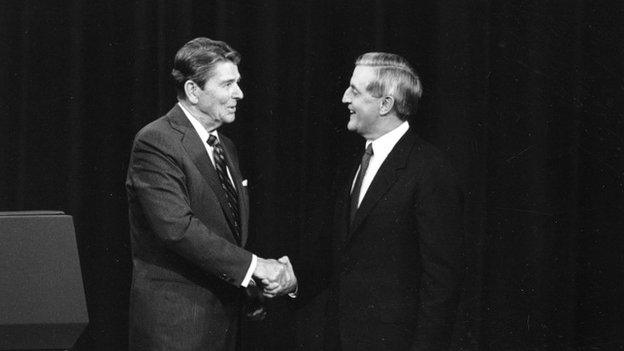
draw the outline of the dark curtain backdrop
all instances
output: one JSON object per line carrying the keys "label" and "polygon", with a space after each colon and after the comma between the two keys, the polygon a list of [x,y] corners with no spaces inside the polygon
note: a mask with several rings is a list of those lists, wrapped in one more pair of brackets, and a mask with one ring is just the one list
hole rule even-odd
{"label": "dark curtain backdrop", "polygon": [[[421,73],[426,93],[412,126],[448,155],[462,175],[466,192],[466,280],[453,343],[455,350],[624,350],[624,151],[624,40],[624,5],[619,1],[500,1],[448,2],[388,1],[19,1],[0,3],[0,210],[60,209],[74,216],[91,323],[74,350],[124,350],[127,346],[127,311],[131,267],[124,179],[133,135],[145,124],[166,112],[176,100],[169,78],[174,52],[191,37],[204,36],[224,40],[241,52],[244,97],[235,123],[222,129],[238,144],[243,171],[251,186],[253,239],[250,246],[262,256],[290,255],[295,263],[309,257],[314,246],[324,234],[331,208],[330,190],[335,171],[353,161],[363,141],[346,131],[347,111],[340,101],[358,55],[367,51],[391,51],[405,56]],[[245,349],[289,350],[318,342],[318,329],[323,317],[316,301],[296,310],[288,300],[272,301],[268,320],[247,327]]]}

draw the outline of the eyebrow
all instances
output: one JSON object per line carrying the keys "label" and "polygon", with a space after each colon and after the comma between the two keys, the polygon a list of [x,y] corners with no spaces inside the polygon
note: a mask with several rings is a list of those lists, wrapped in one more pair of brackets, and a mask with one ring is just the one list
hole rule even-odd
{"label": "eyebrow", "polygon": [[238,82],[242,81],[242,76],[238,76],[240,77],[227,79],[222,81],[222,83]]}

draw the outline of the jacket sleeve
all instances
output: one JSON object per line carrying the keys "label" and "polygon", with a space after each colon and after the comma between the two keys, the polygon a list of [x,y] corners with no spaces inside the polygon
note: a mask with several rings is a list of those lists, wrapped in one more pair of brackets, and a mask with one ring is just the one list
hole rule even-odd
{"label": "jacket sleeve", "polygon": [[181,146],[160,133],[152,131],[139,133],[134,143],[129,166],[127,184],[129,191],[141,207],[149,231],[169,249],[198,267],[208,274],[216,276],[235,286],[240,286],[246,274],[252,259],[251,253],[233,244],[217,233],[217,228],[209,222],[202,222],[192,210],[184,172],[173,155],[174,150],[181,152]]}
{"label": "jacket sleeve", "polygon": [[416,199],[415,214],[417,219],[420,251],[422,266],[422,275],[420,281],[420,304],[418,314],[418,325],[413,350],[447,350],[450,344],[459,296],[459,288],[463,270],[463,196],[454,172],[450,166],[443,161],[435,165],[429,175],[423,182]]}

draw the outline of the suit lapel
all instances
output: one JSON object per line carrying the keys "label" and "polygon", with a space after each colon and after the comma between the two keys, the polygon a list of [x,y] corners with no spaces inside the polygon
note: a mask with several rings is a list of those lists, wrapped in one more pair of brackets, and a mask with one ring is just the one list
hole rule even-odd
{"label": "suit lapel", "polygon": [[180,107],[176,104],[174,108],[169,113],[171,126],[182,133],[182,144],[189,156],[211,188],[213,192],[216,196],[225,215],[232,229],[234,221],[233,214],[228,210],[226,197],[224,193],[217,173],[207,153],[202,141],[192,125]]}
{"label": "suit lapel", "polygon": [[357,230],[364,220],[379,201],[389,190],[396,181],[401,170],[405,168],[410,151],[414,143],[414,139],[409,129],[402,138],[397,143],[387,157],[379,169],[369,187],[355,215],[353,222],[349,227],[346,243],[351,239],[355,231]]}
{"label": "suit lapel", "polygon": [[349,236],[349,229],[350,225],[349,221],[350,215],[350,194],[352,185],[360,163],[355,163],[348,171],[344,171],[342,175],[345,179],[344,182],[339,189],[336,195],[335,222],[337,226],[335,231],[340,234],[338,240],[340,248],[346,242]]}

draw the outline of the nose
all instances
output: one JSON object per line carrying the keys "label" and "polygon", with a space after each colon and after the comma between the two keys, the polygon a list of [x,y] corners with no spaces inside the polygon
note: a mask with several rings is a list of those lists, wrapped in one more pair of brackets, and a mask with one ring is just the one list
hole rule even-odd
{"label": "nose", "polygon": [[235,84],[235,86],[233,92],[233,98],[237,99],[241,99],[245,96],[244,95],[241,89],[238,84]]}
{"label": "nose", "polygon": [[350,103],[351,101],[351,99],[350,88],[347,88],[344,93],[342,99],[342,103]]}

